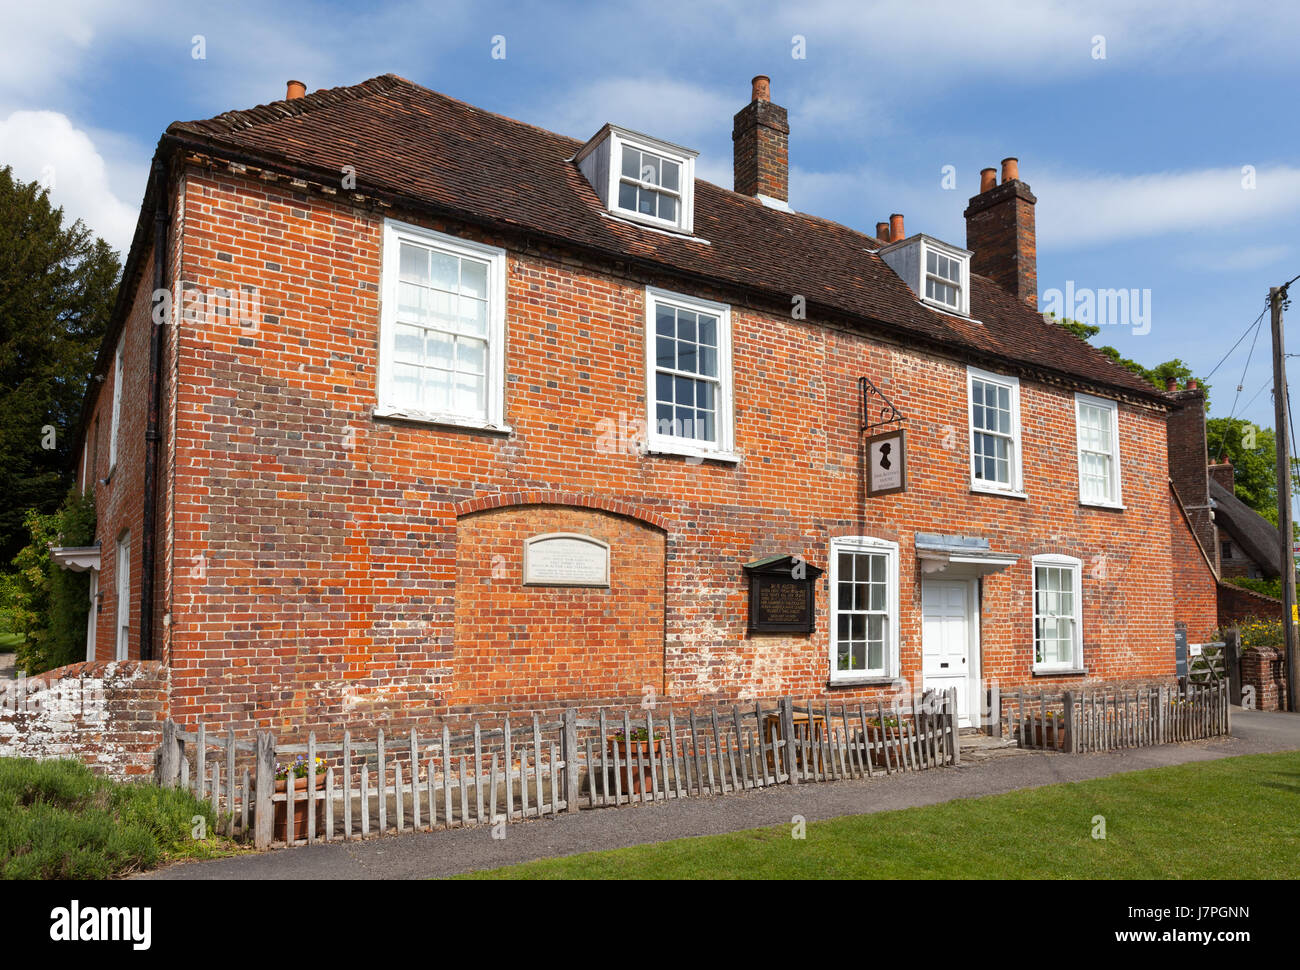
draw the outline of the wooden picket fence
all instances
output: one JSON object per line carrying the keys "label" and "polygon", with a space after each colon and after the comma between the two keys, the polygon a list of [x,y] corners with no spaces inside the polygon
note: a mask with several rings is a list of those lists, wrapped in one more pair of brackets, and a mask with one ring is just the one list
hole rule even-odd
{"label": "wooden picket fence", "polygon": [[996,708],[990,715],[1022,747],[1074,753],[1108,751],[1209,738],[1230,734],[1229,691],[1226,679],[1203,684],[1188,684],[1184,691],[1166,687],[1150,687],[1127,690],[1066,691],[1058,693],[1014,691],[994,692],[992,703]]}
{"label": "wooden picket fence", "polygon": [[[156,758],[158,783],[185,787],[213,806],[221,833],[267,848],[471,825],[509,823],[564,812],[755,790],[775,785],[820,782],[921,770],[960,763],[955,691],[931,692],[900,703],[798,704],[792,698],[704,710],[598,711],[597,716],[583,719],[575,709],[564,709],[558,721],[544,721],[536,714],[504,718],[494,727],[475,719],[457,733],[445,722],[439,732],[425,734],[413,729],[396,739],[377,728],[371,741],[345,730],[337,741],[321,741],[313,730],[305,743],[281,744],[267,731],[242,740],[233,731],[183,730],[168,719]],[[295,785],[258,783],[275,777],[278,762],[326,762],[315,793]],[[293,822],[296,809],[306,816],[300,835]]]}

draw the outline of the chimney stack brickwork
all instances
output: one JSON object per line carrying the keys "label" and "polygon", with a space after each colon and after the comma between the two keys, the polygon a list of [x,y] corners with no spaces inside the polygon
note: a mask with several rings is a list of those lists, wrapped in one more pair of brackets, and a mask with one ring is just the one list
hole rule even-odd
{"label": "chimney stack brickwork", "polygon": [[1002,162],[1003,182],[999,185],[994,184],[995,170],[985,168],[981,173],[981,192],[970,200],[964,214],[967,225],[966,248],[973,251],[971,265],[973,272],[986,276],[1017,297],[1032,306],[1037,307],[1035,197],[1027,184],[1018,179],[1018,159],[1008,158]]}
{"label": "chimney stack brickwork", "polygon": [[1210,464],[1208,469],[1210,477],[1216,481],[1230,493],[1235,494],[1235,469],[1229,460],[1221,463]]}
{"label": "chimney stack brickwork", "polygon": [[1167,443],[1169,475],[1190,519],[1197,539],[1217,573],[1220,568],[1219,547],[1216,528],[1211,514],[1209,488],[1210,470],[1206,440],[1205,396],[1201,389],[1174,391],[1171,395],[1177,405],[1167,417]]}
{"label": "chimney stack brickwork", "polygon": [[764,196],[788,203],[788,150],[789,128],[786,108],[771,103],[768,78],[761,75],[753,79],[752,101],[734,116],[733,137],[734,186],[736,192],[751,196]]}

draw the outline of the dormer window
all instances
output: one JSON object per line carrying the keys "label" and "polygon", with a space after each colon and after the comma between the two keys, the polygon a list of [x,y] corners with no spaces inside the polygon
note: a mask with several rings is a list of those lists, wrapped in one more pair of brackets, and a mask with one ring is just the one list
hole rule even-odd
{"label": "dormer window", "polygon": [[610,214],[667,231],[689,234],[693,232],[693,204],[694,162],[698,152],[612,125],[605,125],[574,159]]}
{"label": "dormer window", "polygon": [[622,151],[621,175],[618,196],[618,207],[626,211],[659,219],[677,225],[680,204],[680,162],[625,144]]}
{"label": "dormer window", "polygon": [[924,234],[918,234],[883,248],[878,253],[923,302],[948,312],[969,315],[969,264],[971,253]]}

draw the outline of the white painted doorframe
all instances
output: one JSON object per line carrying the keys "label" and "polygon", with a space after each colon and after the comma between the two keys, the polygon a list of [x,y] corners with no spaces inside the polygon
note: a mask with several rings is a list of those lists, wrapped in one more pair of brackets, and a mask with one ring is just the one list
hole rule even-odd
{"label": "white painted doorframe", "polygon": [[[922,579],[921,603],[922,607],[922,636],[924,637],[925,618],[924,613],[925,592],[924,587],[926,583],[963,583],[966,587],[966,614],[967,656],[965,684],[966,717],[961,720],[961,726],[978,726],[982,705],[979,691],[982,675],[982,654],[980,632],[980,581],[978,576],[931,575]],[[925,650],[922,643],[922,688],[926,688]]]}

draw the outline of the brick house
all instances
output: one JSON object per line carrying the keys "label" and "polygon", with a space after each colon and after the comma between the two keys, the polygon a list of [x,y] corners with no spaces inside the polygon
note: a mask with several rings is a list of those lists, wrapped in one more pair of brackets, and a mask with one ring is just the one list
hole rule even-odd
{"label": "brick house", "polygon": [[[285,730],[361,717],[408,723],[465,710],[533,708],[594,699],[872,696],[927,686],[959,686],[964,719],[977,719],[981,683],[1061,687],[1171,680],[1176,620],[1173,543],[1190,530],[1170,494],[1165,422],[1173,401],[1036,312],[1035,198],[1013,159],[985,172],[968,208],[965,246],[906,231],[900,214],[866,234],[791,209],[788,203],[788,118],[761,77],[733,123],[735,191],[694,179],[695,151],[609,123],[583,144],[387,76],[309,95],[294,81],[284,101],[169,127],[160,141],[114,317],[85,403],[79,476],[98,502],[98,548],[68,554],[96,575],[89,660],[142,659],[166,673],[171,715],[184,723]],[[750,630],[750,565],[779,556],[811,569],[809,630]],[[896,490],[869,489],[865,424],[905,430],[905,471]]]}
{"label": "brick house", "polygon": [[1235,495],[1235,471],[1230,461],[1209,462],[1206,429],[1206,404],[1204,392],[1193,379],[1183,391],[1168,386],[1175,405],[1169,416],[1167,444],[1171,486],[1175,600],[1186,605],[1182,612],[1190,643],[1208,639],[1214,630],[1247,617],[1283,617],[1282,601],[1227,582],[1230,578],[1242,577],[1268,579],[1278,576],[1279,530]]}

